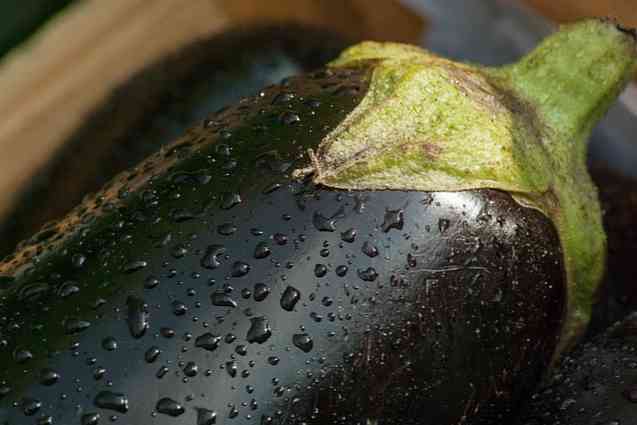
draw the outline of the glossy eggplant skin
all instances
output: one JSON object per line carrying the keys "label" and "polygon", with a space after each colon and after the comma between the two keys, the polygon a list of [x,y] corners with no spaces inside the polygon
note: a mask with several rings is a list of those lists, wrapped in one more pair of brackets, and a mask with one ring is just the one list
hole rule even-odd
{"label": "glossy eggplant skin", "polygon": [[545,382],[539,388],[522,410],[520,420],[515,424],[526,425],[554,425],[558,424],[581,425],[620,425],[637,423],[637,313],[633,312],[621,322],[616,323],[604,332],[582,344],[562,359]]}
{"label": "glossy eggplant skin", "polygon": [[0,257],[12,254],[19,242],[29,237],[48,221],[60,219],[82,201],[83,196],[98,190],[118,173],[132,167],[180,135],[194,123],[205,118],[210,112],[257,92],[263,86],[277,82],[287,76],[310,71],[333,59],[348,43],[342,36],[316,28],[288,24],[274,27],[268,26],[241,28],[195,42],[140,71],[112,93],[65,142],[63,147],[37,174],[13,210],[0,224]]}
{"label": "glossy eggplant skin", "polygon": [[24,249],[0,265],[0,398],[0,424],[14,424],[52,419],[56,423],[106,423],[116,415],[119,423],[194,424],[306,423],[311,424],[420,424],[499,423],[532,389],[553,354],[562,321],[565,298],[564,266],[556,229],[543,214],[518,205],[509,194],[493,190],[429,193],[413,191],[338,191],[290,178],[291,171],[307,165],[307,153],[359,103],[366,90],[373,62],[354,68],[321,70],[307,76],[291,78],[212,116],[172,145],[129,172],[123,174],[54,227],[44,228]]}

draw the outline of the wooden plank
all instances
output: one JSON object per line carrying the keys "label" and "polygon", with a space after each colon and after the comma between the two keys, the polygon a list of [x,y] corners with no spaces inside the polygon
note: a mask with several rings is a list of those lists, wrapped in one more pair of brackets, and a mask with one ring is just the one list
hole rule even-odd
{"label": "wooden plank", "polygon": [[[145,66],[197,39],[219,33],[230,28],[277,22],[292,22],[324,27],[356,39],[368,38],[381,40],[418,41],[425,22],[395,1],[385,1],[372,8],[363,0],[340,1],[310,0],[190,0],[186,3],[181,0],[85,0],[70,7],[67,12],[52,21],[23,47],[9,54],[0,65],[0,150],[0,218],[10,208],[20,190],[96,106],[100,104],[113,89]],[[380,25],[382,18],[391,17],[393,25]]]}
{"label": "wooden plank", "polygon": [[637,27],[637,2],[633,0],[527,0],[524,1],[543,15],[557,22],[568,22],[587,17],[597,16],[614,18],[623,25],[629,27]]}

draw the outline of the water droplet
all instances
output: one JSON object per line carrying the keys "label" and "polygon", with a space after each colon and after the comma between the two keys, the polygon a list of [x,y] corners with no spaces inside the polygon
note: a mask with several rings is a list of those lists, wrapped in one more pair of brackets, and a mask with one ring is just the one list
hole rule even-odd
{"label": "water droplet", "polygon": [[239,345],[235,348],[235,352],[240,355],[243,356],[247,355],[247,346],[245,345]]}
{"label": "water droplet", "polygon": [[238,366],[236,362],[232,361],[226,362],[225,367],[225,368],[230,377],[236,377],[237,373]]}
{"label": "water droplet", "polygon": [[59,286],[57,290],[57,293],[60,297],[65,298],[77,293],[81,291],[76,281],[66,281]]}
{"label": "water droplet", "polygon": [[177,245],[171,250],[171,254],[174,258],[178,259],[184,257],[188,252],[187,248],[183,245]]}
{"label": "water droplet", "polygon": [[156,277],[151,275],[146,278],[144,282],[144,287],[147,289],[151,289],[156,287],[160,282]]}
{"label": "water droplet", "polygon": [[156,346],[150,346],[146,351],[144,356],[145,360],[147,363],[151,363],[155,362],[160,355],[161,354],[161,350]]}
{"label": "water droplet", "polygon": [[249,264],[239,261],[237,261],[233,264],[231,272],[232,277],[236,277],[235,278],[244,276],[248,274],[251,268]]}
{"label": "water droplet", "polygon": [[250,318],[251,326],[247,333],[246,340],[250,343],[257,343],[261,344],[268,340],[272,334],[269,322],[266,318],[261,316],[261,317]]}
{"label": "water droplet", "polygon": [[237,308],[237,304],[225,291],[221,290],[217,290],[212,293],[210,297],[212,304],[216,306]]}
{"label": "water droplet", "polygon": [[402,209],[392,210],[386,209],[382,226],[382,231],[386,233],[393,228],[394,229],[402,230],[404,223],[404,213]]}
{"label": "water droplet", "polygon": [[127,321],[130,333],[135,338],[141,338],[149,327],[149,313],[146,305],[142,299],[134,296],[129,296],[127,299]]}
{"label": "water droplet", "polygon": [[176,401],[170,398],[164,397],[159,400],[156,404],[156,408],[157,412],[173,417],[177,417],[183,414],[185,411],[184,407]]}
{"label": "water droplet", "polygon": [[299,115],[291,111],[286,111],[281,114],[280,119],[283,124],[287,125],[291,125],[300,122],[301,119]]}
{"label": "water droplet", "polygon": [[39,411],[42,406],[42,402],[39,400],[31,398],[24,398],[21,403],[24,415],[27,416],[32,416]]}
{"label": "water droplet", "polygon": [[171,328],[165,327],[161,327],[160,330],[160,334],[165,338],[173,338],[175,335],[175,330]]}
{"label": "water droplet", "polygon": [[54,420],[52,416],[48,415],[43,415],[45,416],[40,416],[37,420],[36,424],[39,425],[52,425],[54,424]]}
{"label": "water droplet", "polygon": [[137,261],[132,261],[128,263],[123,267],[123,271],[128,274],[136,272],[143,269],[147,267],[148,263],[146,261],[140,260],[135,260]]}
{"label": "water droplet", "polygon": [[366,255],[372,258],[377,256],[378,254],[378,250],[375,245],[368,241],[366,241],[362,246],[361,251]]}
{"label": "water droplet", "polygon": [[322,302],[321,300],[322,305],[328,307],[332,305],[333,303],[333,299],[327,296],[325,296],[324,298],[323,296]]}
{"label": "water droplet", "polygon": [[108,351],[113,351],[117,349],[118,345],[118,343],[116,339],[112,337],[107,337],[102,340],[102,348]]}
{"label": "water droplet", "polygon": [[92,413],[87,413],[83,415],[82,416],[81,421],[81,425],[98,425],[101,415],[98,413],[94,412]]}
{"label": "water droplet", "polygon": [[198,366],[193,362],[191,361],[187,363],[183,369],[184,374],[188,377],[193,377],[197,375],[198,371]]}
{"label": "water droplet", "polygon": [[311,351],[313,347],[313,342],[311,338],[308,334],[305,333],[293,334],[293,344],[298,348],[307,353]]}
{"label": "water droplet", "polygon": [[296,97],[294,93],[288,92],[283,92],[278,94],[277,94],[272,101],[273,106],[274,105],[281,105],[286,104],[293,100]]}
{"label": "water droplet", "polygon": [[222,235],[224,236],[228,236],[233,234],[237,231],[237,227],[232,223],[231,222],[227,222],[222,224],[217,227],[217,232]]}
{"label": "water droplet", "polygon": [[280,300],[280,304],[283,309],[287,311],[292,311],[299,300],[300,300],[301,294],[297,289],[291,286],[288,286],[283,293]]}
{"label": "water droplet", "polygon": [[197,408],[197,420],[196,425],[214,425],[216,422],[216,418],[217,414],[214,411],[202,408]]}
{"label": "water droplet", "polygon": [[243,201],[239,193],[227,193],[223,196],[221,204],[221,208],[226,210],[230,209],[239,204]]}
{"label": "water droplet", "polygon": [[85,264],[86,260],[86,256],[80,253],[77,253],[72,256],[72,263],[75,268],[80,268]]}
{"label": "water droplet", "polygon": [[267,257],[271,254],[271,250],[268,245],[264,242],[260,242],[255,246],[254,257],[257,259],[262,259]]}
{"label": "water droplet", "polygon": [[224,254],[226,250],[224,246],[220,245],[211,245],[207,247],[205,254],[201,260],[201,266],[208,269],[214,269],[218,268],[221,264],[218,259],[218,257]]}
{"label": "water droplet", "polygon": [[185,315],[188,310],[188,308],[183,302],[176,300],[172,302],[173,315],[174,313],[176,316],[180,316]]}
{"label": "water droplet", "polygon": [[346,242],[351,243],[355,241],[356,235],[357,233],[355,229],[351,228],[341,233],[341,239]]}
{"label": "water droplet", "polygon": [[168,372],[169,371],[168,367],[164,366],[161,366],[157,371],[155,375],[158,379],[162,379]]}
{"label": "water droplet", "polygon": [[264,300],[270,293],[271,292],[269,287],[263,283],[256,283],[254,286],[253,296],[255,300],[259,302]]}
{"label": "water droplet", "polygon": [[287,244],[288,238],[285,234],[279,233],[277,233],[273,235],[273,238],[276,244],[281,246]]}
{"label": "water droplet", "polygon": [[316,229],[320,231],[328,232],[332,232],[336,230],[335,223],[335,218],[328,218],[324,216],[318,211],[313,214],[313,223]]}
{"label": "water droplet", "polygon": [[195,339],[195,347],[202,348],[208,351],[213,351],[218,348],[221,341],[221,337],[208,332],[203,334],[199,336]]}
{"label": "water droplet", "polygon": [[129,403],[127,397],[121,393],[117,393],[109,391],[101,391],[95,396],[94,401],[95,406],[100,408],[105,409],[116,411],[120,413],[126,413],[129,408]]}
{"label": "water droplet", "polygon": [[441,218],[438,222],[438,228],[441,234],[443,234],[447,231],[450,226],[450,222],[448,219]]}
{"label": "water droplet", "polygon": [[325,276],[328,270],[326,266],[324,264],[320,264],[320,263],[315,265],[314,272],[315,276],[319,278]]}
{"label": "water droplet", "polygon": [[276,365],[280,362],[280,358],[276,356],[272,356],[268,357],[268,363],[271,365]]}
{"label": "water droplet", "polygon": [[49,386],[54,384],[58,382],[61,377],[60,374],[53,370],[48,368],[46,368],[41,370],[40,375],[40,382],[42,385]]}
{"label": "water droplet", "polygon": [[101,367],[97,367],[93,372],[93,377],[95,380],[99,380],[103,378],[106,373],[107,372],[105,368]]}
{"label": "water droplet", "polygon": [[347,273],[348,271],[348,267],[345,265],[339,265],[335,270],[336,275],[340,277],[344,277]]}
{"label": "water droplet", "polygon": [[12,389],[11,388],[11,387],[5,384],[1,384],[3,385],[0,385],[0,399],[1,399],[10,393]]}
{"label": "water droplet", "polygon": [[366,269],[358,270],[358,277],[364,281],[370,282],[375,281],[378,276],[378,274],[374,268],[373,267],[369,267]]}
{"label": "water droplet", "polygon": [[81,320],[77,318],[70,318],[64,321],[64,326],[66,334],[69,335],[79,333],[87,329],[91,326],[91,323],[87,321]]}
{"label": "water droplet", "polygon": [[32,359],[33,358],[33,354],[28,350],[24,349],[16,349],[13,354],[14,359],[18,364],[22,364]]}

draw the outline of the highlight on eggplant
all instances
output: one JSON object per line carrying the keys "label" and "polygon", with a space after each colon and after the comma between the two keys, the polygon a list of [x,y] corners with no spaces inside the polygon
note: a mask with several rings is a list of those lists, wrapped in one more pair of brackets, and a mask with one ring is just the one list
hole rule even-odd
{"label": "highlight on eggplant", "polygon": [[58,223],[44,228],[18,252],[0,264],[0,364],[9,366],[0,370],[0,423],[66,423],[248,424],[252,423],[389,424],[504,423],[533,389],[549,364],[584,332],[604,266],[605,240],[596,192],[585,169],[585,141],[594,121],[602,116],[637,67],[636,38],[606,21],[590,20],[564,27],[516,64],[496,69],[458,64],[414,47],[394,44],[364,43],[349,49],[322,70],[283,81],[210,116],[166,148],[112,181]]}

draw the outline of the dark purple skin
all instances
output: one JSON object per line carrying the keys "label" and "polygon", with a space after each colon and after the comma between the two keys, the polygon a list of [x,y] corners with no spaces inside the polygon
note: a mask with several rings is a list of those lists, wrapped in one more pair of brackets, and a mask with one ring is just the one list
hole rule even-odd
{"label": "dark purple skin", "polygon": [[637,423],[637,313],[633,313],[625,319],[611,327],[605,332],[578,346],[574,351],[563,357],[555,369],[522,410],[518,425],[624,425]]}
{"label": "dark purple skin", "polygon": [[509,194],[493,190],[429,193],[413,191],[338,191],[291,179],[290,171],[308,165],[307,153],[357,105],[366,90],[372,63],[359,68],[321,71],[308,76],[292,78],[211,117],[173,145],[111,183],[56,226],[43,229],[26,247],[0,265],[0,364],[9,366],[0,369],[0,424],[21,424],[49,418],[62,424],[89,423],[98,414],[102,424],[115,414],[119,423],[192,424],[420,424],[500,424],[533,388],[552,356],[561,327],[565,297],[565,275],[557,232],[542,213],[518,205]]}

